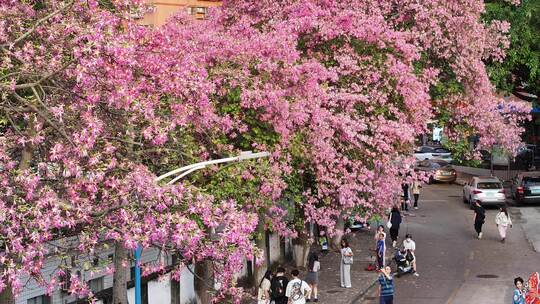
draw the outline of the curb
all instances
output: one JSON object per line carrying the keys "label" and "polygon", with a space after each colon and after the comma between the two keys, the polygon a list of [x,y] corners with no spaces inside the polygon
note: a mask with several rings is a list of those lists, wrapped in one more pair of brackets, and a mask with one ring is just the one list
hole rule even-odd
{"label": "curb", "polygon": [[362,302],[358,302],[363,299],[366,294],[375,286],[378,280],[374,280],[367,288],[358,294],[357,295],[356,297],[351,300],[350,304],[355,304],[360,303]]}

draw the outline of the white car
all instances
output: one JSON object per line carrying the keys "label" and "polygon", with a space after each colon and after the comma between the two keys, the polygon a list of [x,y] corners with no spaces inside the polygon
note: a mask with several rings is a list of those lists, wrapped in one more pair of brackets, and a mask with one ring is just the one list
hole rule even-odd
{"label": "white car", "polygon": [[415,150],[414,155],[417,160],[422,161],[424,160],[439,159],[443,160],[449,163],[452,161],[452,157],[451,152],[441,147],[423,146],[421,146]]}
{"label": "white car", "polygon": [[474,201],[479,200],[482,205],[486,205],[490,204],[495,205],[502,205],[506,203],[506,197],[504,189],[501,181],[496,177],[473,177],[463,186],[463,199],[464,203],[469,203],[471,210],[474,205]]}

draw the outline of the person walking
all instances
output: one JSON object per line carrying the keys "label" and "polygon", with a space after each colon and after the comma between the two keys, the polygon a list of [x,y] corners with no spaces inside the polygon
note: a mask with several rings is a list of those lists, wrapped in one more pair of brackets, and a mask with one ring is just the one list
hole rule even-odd
{"label": "person walking", "polygon": [[501,242],[503,242],[504,243],[506,238],[506,234],[508,226],[512,227],[512,222],[507,210],[507,206],[502,206],[499,212],[496,216],[495,221],[501,238]]}
{"label": "person walking", "polygon": [[402,184],[403,196],[402,207],[402,211],[408,211],[408,206],[410,198],[409,191],[409,184],[405,183]]}
{"label": "person walking", "polygon": [[473,216],[474,223],[474,227],[477,234],[478,239],[481,239],[483,235],[482,228],[483,225],[485,221],[485,209],[481,206],[481,202],[479,200],[475,200],[474,211],[474,218]]}
{"label": "person walking", "polygon": [[341,287],[348,288],[352,288],[351,281],[350,269],[353,262],[353,252],[349,245],[348,241],[345,239],[341,239],[341,258],[340,273]]}
{"label": "person walking", "polygon": [[[318,302],[318,284],[319,280],[318,277],[318,273],[320,269],[320,264],[318,256],[316,253],[312,253],[309,258],[308,263],[308,273],[306,277],[306,281],[310,287],[312,291],[311,293],[313,302]],[[310,302],[310,298],[308,298],[306,302]]]}
{"label": "person walking", "polygon": [[413,206],[415,210],[418,210],[418,202],[420,194],[420,188],[422,187],[419,181],[414,181],[412,185],[412,189],[414,200],[414,204]]}
{"label": "person walking", "polygon": [[271,280],[273,275],[271,271],[267,270],[260,282],[258,288],[258,295],[257,300],[258,298],[258,304],[270,304],[271,298],[270,299]]}
{"label": "person walking", "polygon": [[514,279],[514,284],[516,288],[513,293],[513,300],[512,304],[524,304],[526,303],[525,298],[524,285],[523,287],[524,281],[521,277],[518,277]]}
{"label": "person walking", "polygon": [[396,248],[397,240],[398,238],[400,225],[402,221],[402,217],[399,208],[395,205],[392,209],[388,220],[391,224],[389,228],[390,235],[392,242],[392,247]]}
{"label": "person walking", "polygon": [[287,285],[286,290],[286,294],[285,294],[288,299],[288,304],[306,304],[306,299],[310,298],[311,290],[310,286],[306,282],[299,279],[299,274],[300,274],[299,270],[295,269],[291,273],[293,278]]}
{"label": "person walking", "polygon": [[380,300],[380,304],[393,304],[394,290],[394,283],[391,268],[388,266],[381,270],[381,273],[378,279],[379,285],[380,283],[379,290]]}
{"label": "person walking", "polygon": [[271,297],[272,301],[276,304],[287,304],[288,300],[286,296],[286,289],[289,282],[288,278],[285,275],[285,270],[282,266],[277,269],[276,275],[271,279]]}
{"label": "person walking", "polygon": [[385,265],[385,254],[386,250],[385,239],[386,235],[383,231],[382,233],[379,233],[379,239],[377,243],[377,249],[376,247],[377,255],[377,262],[378,270],[381,270]]}

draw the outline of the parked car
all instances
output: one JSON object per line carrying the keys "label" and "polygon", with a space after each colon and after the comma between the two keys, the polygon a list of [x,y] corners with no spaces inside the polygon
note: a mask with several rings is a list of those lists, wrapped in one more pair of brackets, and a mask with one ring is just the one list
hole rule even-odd
{"label": "parked car", "polygon": [[427,146],[421,146],[414,151],[414,155],[416,159],[422,161],[422,160],[439,159],[443,160],[449,163],[450,162],[452,161],[452,157],[451,152],[441,147]]}
{"label": "parked car", "polygon": [[447,162],[443,160],[434,159],[428,160],[430,159],[417,162],[416,167],[417,171],[422,171],[430,174],[429,183],[438,182],[446,182],[451,183],[455,182],[457,177],[457,173],[455,169]]}
{"label": "parked car", "polygon": [[502,182],[496,177],[472,177],[471,180],[466,183],[463,188],[463,199],[464,203],[469,203],[471,210],[474,206],[473,202],[478,199],[482,205],[501,205],[505,204],[506,200],[505,192],[503,186]]}
{"label": "parked car", "polygon": [[526,203],[540,202],[540,171],[533,171],[531,172],[521,172],[512,180],[511,191],[512,198],[519,204]]}

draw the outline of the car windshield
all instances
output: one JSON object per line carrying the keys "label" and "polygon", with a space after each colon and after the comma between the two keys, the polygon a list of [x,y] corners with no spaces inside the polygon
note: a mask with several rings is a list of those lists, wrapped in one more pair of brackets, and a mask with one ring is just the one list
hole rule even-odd
{"label": "car windshield", "polygon": [[500,189],[502,188],[502,184],[498,182],[479,182],[477,186],[478,189]]}
{"label": "car windshield", "polygon": [[526,186],[540,185],[540,176],[536,177],[524,177],[523,180],[523,184]]}
{"label": "car windshield", "polygon": [[436,151],[434,152],[439,153],[449,153],[451,152],[443,148],[438,148],[434,150]]}

